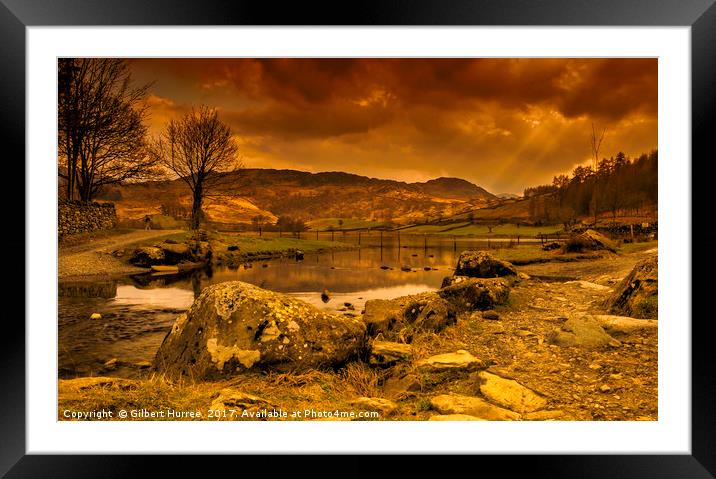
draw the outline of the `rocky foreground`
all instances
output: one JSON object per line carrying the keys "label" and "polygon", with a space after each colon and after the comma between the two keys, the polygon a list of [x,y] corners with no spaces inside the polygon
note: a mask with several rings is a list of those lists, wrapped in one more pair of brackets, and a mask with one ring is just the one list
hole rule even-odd
{"label": "rocky foreground", "polygon": [[606,250],[601,260],[583,262],[581,278],[554,280],[534,266],[530,275],[483,252],[463,252],[453,276],[446,278],[440,290],[402,298],[367,301],[362,318],[324,312],[298,300],[242,282],[221,283],[205,289],[187,313],[180,316],[159,349],[153,365],[154,377],[148,381],[90,378],[60,382],[60,411],[74,406],[120,408],[124,402],[152,405],[158,390],[164,393],[155,402],[204,412],[200,419],[220,411],[225,419],[344,419],[339,411],[375,411],[375,419],[420,420],[657,420],[657,321],[644,318],[655,317],[657,281],[656,252],[620,257]]}

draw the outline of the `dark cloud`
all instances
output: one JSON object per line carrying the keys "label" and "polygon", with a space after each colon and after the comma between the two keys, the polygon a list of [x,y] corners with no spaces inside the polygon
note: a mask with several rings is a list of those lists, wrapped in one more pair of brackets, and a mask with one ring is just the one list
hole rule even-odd
{"label": "dark cloud", "polygon": [[277,165],[314,170],[339,168],[376,176],[429,177],[439,175],[463,176],[496,191],[520,191],[524,186],[549,180],[553,174],[562,172],[589,158],[588,136],[592,122],[609,130],[602,150],[607,156],[621,150],[633,155],[657,146],[657,59],[600,59],[144,59],[131,61],[135,74],[139,81],[153,81],[152,128],[159,129],[165,120],[201,102],[216,107],[239,136],[247,164],[266,167]]}

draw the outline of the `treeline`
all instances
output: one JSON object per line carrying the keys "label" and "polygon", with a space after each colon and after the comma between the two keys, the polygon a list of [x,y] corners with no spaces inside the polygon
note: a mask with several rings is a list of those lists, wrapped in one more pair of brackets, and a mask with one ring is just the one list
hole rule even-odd
{"label": "treeline", "polygon": [[255,231],[273,231],[296,232],[301,232],[306,231],[309,229],[303,220],[284,215],[277,218],[276,223],[271,223],[269,219],[261,214],[256,216],[252,217],[252,229]]}
{"label": "treeline", "polygon": [[551,185],[542,185],[525,189],[524,196],[529,199],[530,217],[536,223],[550,224],[559,223],[569,226],[575,223],[580,216],[592,216],[596,219],[601,214],[610,213],[614,221],[618,211],[625,209],[639,210],[649,205],[658,204],[658,150],[631,159],[622,152],[613,157],[601,159],[595,171],[591,166],[579,166],[574,169],[571,178],[567,175],[555,176]]}

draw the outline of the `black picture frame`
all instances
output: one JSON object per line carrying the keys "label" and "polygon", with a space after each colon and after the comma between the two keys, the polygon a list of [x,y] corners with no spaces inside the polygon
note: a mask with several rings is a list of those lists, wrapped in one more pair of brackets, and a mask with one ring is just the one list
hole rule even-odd
{"label": "black picture frame", "polygon": [[[228,0],[102,0],[0,0],[0,67],[3,71],[0,86],[2,129],[6,137],[5,148],[13,158],[25,158],[25,28],[30,26],[249,25],[411,25],[678,26],[691,26],[692,106],[692,158],[674,159],[692,165],[692,218],[709,218],[710,197],[708,179],[703,166],[713,154],[712,141],[716,101],[716,0],[450,0],[402,0],[342,3],[316,2],[287,2],[277,5],[271,2]],[[692,283],[693,311],[684,310],[683,317],[665,319],[692,323],[692,455],[598,455],[486,457],[480,459],[479,470],[487,472],[490,466],[508,467],[510,472],[522,467],[536,477],[716,477],[716,417],[713,401],[716,396],[715,354],[710,315],[696,316],[697,304],[704,304],[710,284],[693,276],[682,280]],[[170,475],[172,470],[190,471],[207,467],[205,460],[186,456],[167,457],[26,455],[25,414],[25,328],[18,315],[4,314],[1,351],[2,379],[0,390],[0,473],[9,477],[127,477],[150,471],[143,462],[149,459]],[[705,224],[699,233],[692,231],[692,256],[699,258],[699,271],[708,271],[713,262],[709,255],[715,236]],[[342,459],[341,475],[364,476],[373,472],[375,467],[363,458]],[[25,247],[25,233],[17,230],[6,242],[6,247],[32,255]],[[293,461],[269,460],[273,474],[298,467]],[[416,458],[401,462],[400,468],[405,474],[415,467],[424,468],[427,463]],[[24,224],[24,211],[16,207],[8,219],[15,225]],[[25,178],[25,161],[14,161],[14,178]],[[23,189],[24,182],[18,180],[15,187]],[[14,197],[25,197],[21,190]]]}

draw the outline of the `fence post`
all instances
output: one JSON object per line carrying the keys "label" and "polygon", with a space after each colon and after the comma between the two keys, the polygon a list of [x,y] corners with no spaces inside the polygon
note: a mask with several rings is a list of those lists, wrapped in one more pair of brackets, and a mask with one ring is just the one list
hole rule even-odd
{"label": "fence post", "polygon": [[456,243],[456,237],[457,236],[453,235],[454,250],[456,253],[457,248]]}
{"label": "fence post", "polygon": [[[383,245],[383,232],[384,231],[380,230],[380,247],[382,251]],[[382,257],[381,258],[382,260]]]}
{"label": "fence post", "polygon": [[361,243],[361,233],[359,229],[358,234],[358,244],[360,247]]}
{"label": "fence post", "polygon": [[520,243],[520,235],[517,235],[517,245],[521,244]]}

